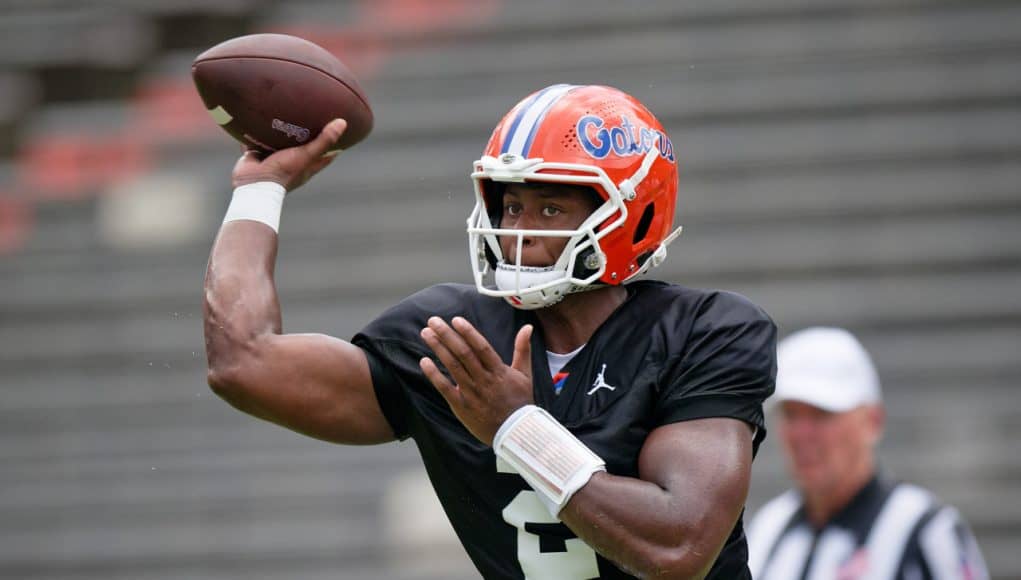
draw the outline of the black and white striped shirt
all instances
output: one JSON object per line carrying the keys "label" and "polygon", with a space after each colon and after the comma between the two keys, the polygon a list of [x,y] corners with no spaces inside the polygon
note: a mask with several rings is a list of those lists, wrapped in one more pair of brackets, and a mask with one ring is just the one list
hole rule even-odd
{"label": "black and white striped shirt", "polygon": [[987,580],[989,575],[976,540],[956,509],[942,504],[927,490],[911,484],[890,482],[875,476],[851,501],[822,528],[816,529],[807,520],[800,494],[792,490],[773,499],[759,510],[748,527],[749,566],[755,580]]}

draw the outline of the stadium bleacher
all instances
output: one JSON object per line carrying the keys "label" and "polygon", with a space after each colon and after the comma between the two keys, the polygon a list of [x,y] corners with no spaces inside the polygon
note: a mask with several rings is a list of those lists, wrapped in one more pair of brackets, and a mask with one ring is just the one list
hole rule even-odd
{"label": "stadium bleacher", "polygon": [[[785,333],[806,325],[837,323],[858,333],[877,361],[888,401],[889,426],[880,457],[894,475],[924,484],[960,509],[973,526],[996,579],[1021,578],[1021,440],[1013,424],[1021,406],[1021,76],[1021,3],[1004,0],[729,0],[715,2],[550,0],[143,1],[0,0],[0,320],[0,579],[464,579],[476,577],[457,546],[439,545],[447,566],[397,566],[383,488],[420,471],[413,443],[345,448],[314,441],[244,416],[217,399],[205,385],[200,288],[210,244],[229,195],[228,173],[239,149],[207,119],[189,83],[190,58],[221,40],[248,32],[281,31],[304,35],[336,51],[361,77],[377,114],[375,133],[287,201],[278,273],[286,329],[350,336],[384,308],[420,287],[443,281],[469,281],[463,229],[472,201],[468,172],[499,116],[526,93],[555,81],[618,85],[645,101],[665,123],[682,161],[678,221],[686,227],[658,277],[688,285],[736,289],[766,307]],[[176,213],[154,205],[147,219],[179,218],[156,238],[113,226],[134,192],[160,197],[191,191]],[[774,437],[757,457],[749,510],[788,485]]]}

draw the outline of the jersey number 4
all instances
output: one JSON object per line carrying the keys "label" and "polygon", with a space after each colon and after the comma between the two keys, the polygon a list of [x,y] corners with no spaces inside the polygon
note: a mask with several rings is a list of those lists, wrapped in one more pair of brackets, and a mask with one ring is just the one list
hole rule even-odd
{"label": "jersey number 4", "polygon": [[[504,520],[517,529],[517,555],[526,580],[587,580],[599,577],[596,553],[549,512],[543,505],[534,491],[525,490],[518,493],[502,512]],[[499,472],[514,473],[507,466],[499,465]]]}

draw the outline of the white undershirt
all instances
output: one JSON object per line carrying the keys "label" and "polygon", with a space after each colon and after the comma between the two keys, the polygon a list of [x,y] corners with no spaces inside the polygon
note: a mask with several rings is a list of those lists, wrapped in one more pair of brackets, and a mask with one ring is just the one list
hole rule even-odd
{"label": "white undershirt", "polygon": [[571,360],[584,348],[585,344],[568,353],[562,354],[546,351],[548,364],[551,376],[554,376],[561,371],[564,366]]}

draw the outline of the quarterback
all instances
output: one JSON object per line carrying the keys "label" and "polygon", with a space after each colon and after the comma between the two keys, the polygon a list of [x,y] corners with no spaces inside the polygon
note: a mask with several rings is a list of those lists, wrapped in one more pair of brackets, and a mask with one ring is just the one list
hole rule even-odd
{"label": "quarterback", "polygon": [[762,403],[774,390],[776,326],[762,310],[735,293],[691,289],[645,278],[648,271],[662,263],[677,232],[672,226],[677,190],[677,161],[672,143],[658,120],[636,99],[607,86],[552,85],[523,99],[500,121],[472,172],[475,202],[466,226],[474,285],[440,284],[415,293],[382,314],[349,341],[318,334],[283,334],[274,276],[283,194],[296,188],[333,160],[325,154],[346,128],[343,119],[332,122],[312,142],[261,159],[245,153],[233,169],[234,194],[211,254],[205,284],[205,324],[210,386],[219,395],[240,410],[310,436],[342,444],[374,444],[412,437],[450,522],[481,575],[488,579],[570,580],[632,578],[750,578],[742,519],[753,456],[765,435]]}

